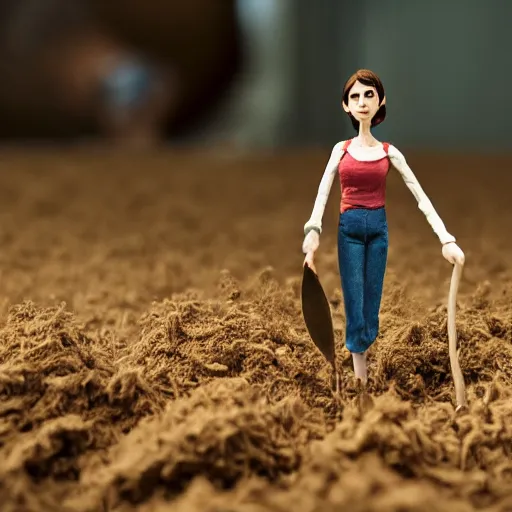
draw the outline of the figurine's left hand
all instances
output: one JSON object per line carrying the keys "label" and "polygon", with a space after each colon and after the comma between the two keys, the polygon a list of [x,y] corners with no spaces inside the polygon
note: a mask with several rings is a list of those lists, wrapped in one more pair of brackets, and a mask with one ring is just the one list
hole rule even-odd
{"label": "figurine's left hand", "polygon": [[458,263],[459,265],[463,265],[465,261],[465,256],[463,252],[457,245],[455,242],[450,242],[443,245],[442,250],[443,255],[446,260],[453,264]]}

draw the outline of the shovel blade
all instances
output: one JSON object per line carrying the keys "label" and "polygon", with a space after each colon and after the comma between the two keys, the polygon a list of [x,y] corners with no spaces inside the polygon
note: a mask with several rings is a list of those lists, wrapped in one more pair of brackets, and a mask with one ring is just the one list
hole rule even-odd
{"label": "shovel blade", "polygon": [[302,311],[305,323],[311,338],[328,362],[335,366],[335,345],[333,324],[329,304],[327,298],[317,275],[306,263],[304,268],[301,293],[302,297]]}

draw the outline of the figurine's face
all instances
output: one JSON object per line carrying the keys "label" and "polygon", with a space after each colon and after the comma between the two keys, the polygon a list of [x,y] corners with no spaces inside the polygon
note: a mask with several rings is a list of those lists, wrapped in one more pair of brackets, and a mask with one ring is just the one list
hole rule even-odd
{"label": "figurine's face", "polygon": [[376,88],[372,86],[368,86],[356,81],[350,90],[348,96],[348,105],[343,103],[344,112],[350,113],[358,122],[370,122],[377,112],[380,106],[379,97]]}

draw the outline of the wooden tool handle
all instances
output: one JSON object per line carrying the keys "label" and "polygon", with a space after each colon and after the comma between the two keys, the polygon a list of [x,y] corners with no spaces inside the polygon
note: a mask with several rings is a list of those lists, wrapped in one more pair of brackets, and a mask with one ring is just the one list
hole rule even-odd
{"label": "wooden tool handle", "polygon": [[458,359],[457,348],[456,310],[457,294],[463,267],[460,263],[455,263],[453,269],[450,286],[448,301],[448,327],[449,353],[451,369],[454,382],[457,410],[467,406],[464,380]]}

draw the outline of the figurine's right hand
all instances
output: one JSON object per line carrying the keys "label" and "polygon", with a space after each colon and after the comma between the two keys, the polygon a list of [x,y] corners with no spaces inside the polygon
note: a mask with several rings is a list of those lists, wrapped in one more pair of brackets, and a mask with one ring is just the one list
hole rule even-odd
{"label": "figurine's right hand", "polygon": [[302,249],[304,254],[313,253],[318,249],[319,245],[319,233],[314,230],[310,230],[306,236],[303,242]]}
{"label": "figurine's right hand", "polygon": [[315,273],[316,271],[314,263],[314,252],[318,249],[319,245],[319,235],[317,231],[311,230],[306,236],[303,243],[302,249],[306,256],[304,261],[304,265],[308,265]]}

